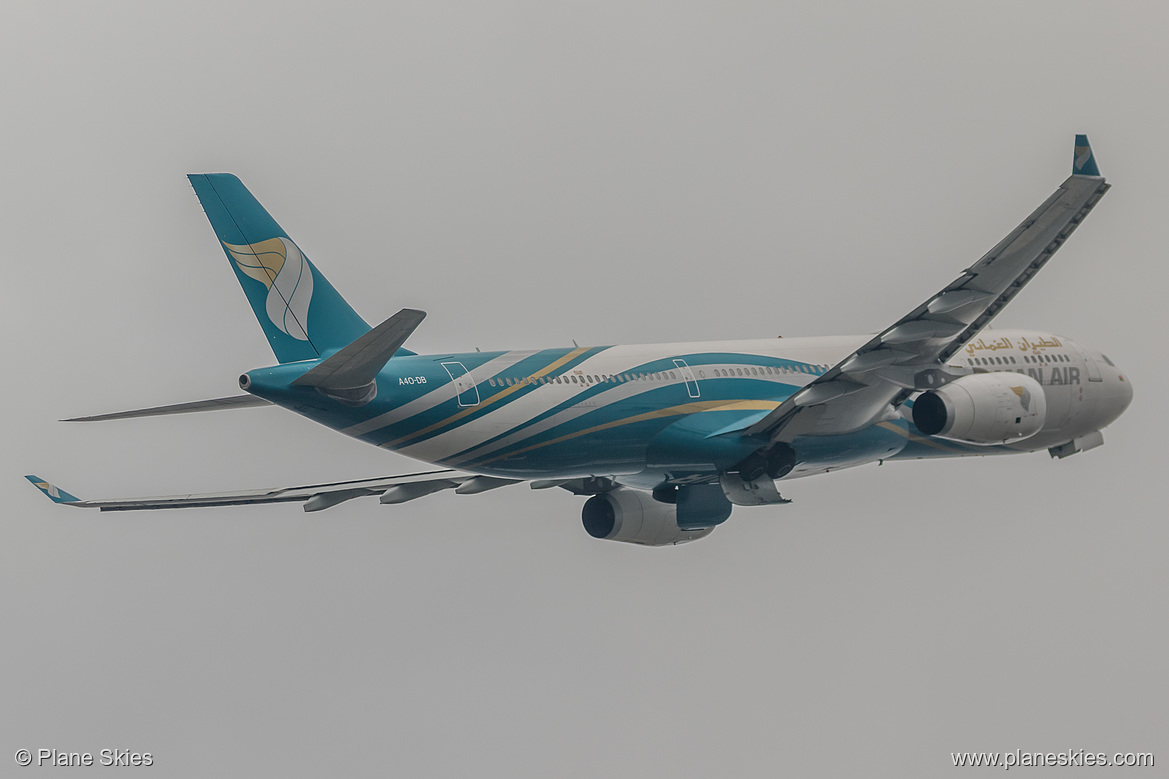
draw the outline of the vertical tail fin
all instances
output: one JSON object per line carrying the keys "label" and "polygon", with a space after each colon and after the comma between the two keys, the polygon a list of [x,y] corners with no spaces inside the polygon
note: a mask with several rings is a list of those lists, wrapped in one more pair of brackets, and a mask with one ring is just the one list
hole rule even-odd
{"label": "vertical tail fin", "polygon": [[369,326],[350,306],[308,259],[235,175],[220,174],[192,174],[188,177],[279,362],[283,363],[318,358],[327,351],[342,348],[370,330]]}

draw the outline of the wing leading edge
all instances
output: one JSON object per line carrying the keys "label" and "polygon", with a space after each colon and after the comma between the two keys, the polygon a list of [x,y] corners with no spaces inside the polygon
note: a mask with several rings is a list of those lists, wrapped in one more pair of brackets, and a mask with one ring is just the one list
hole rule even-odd
{"label": "wing leading edge", "polygon": [[797,435],[832,435],[852,432],[895,415],[894,407],[914,392],[942,384],[949,378],[943,364],[983,329],[1046,264],[1110,187],[1099,172],[1086,135],[1077,135],[1072,175],[1021,224],[955,280],[780,405],[776,410],[744,430],[745,434],[768,438],[771,442],[790,441]]}

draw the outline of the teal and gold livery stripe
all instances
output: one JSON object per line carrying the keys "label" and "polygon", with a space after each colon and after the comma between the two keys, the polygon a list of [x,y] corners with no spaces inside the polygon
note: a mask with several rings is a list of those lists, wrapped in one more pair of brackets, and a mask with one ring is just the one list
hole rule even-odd
{"label": "teal and gold livery stripe", "polygon": [[[482,400],[478,405],[467,407],[448,417],[409,434],[380,445],[385,448],[395,449],[405,445],[418,438],[451,426],[472,415],[482,414],[488,407],[502,402],[531,386],[527,384],[513,384]],[[589,351],[585,348],[577,348],[530,375],[534,379],[541,378],[558,369]]]}
{"label": "teal and gold livery stripe", "polygon": [[706,411],[739,411],[772,410],[780,405],[779,402],[742,400],[743,401],[698,401],[642,413],[592,426],[585,429],[562,435],[552,439],[510,451],[478,462],[479,465],[485,465],[509,457],[521,455],[525,453],[610,429],[641,422],[678,416],[685,416]]}
{"label": "teal and gold livery stripe", "polygon": [[[667,397],[676,394],[682,385],[675,383],[664,385],[635,382],[600,382],[585,387],[542,412],[464,450],[445,456],[443,462],[454,467],[471,467],[500,459],[496,453],[506,449],[506,456],[519,455],[514,447],[523,445],[524,441],[603,415],[630,418],[635,408],[639,414],[648,406],[661,407],[670,402]],[[762,389],[764,400],[774,400],[775,405],[797,387],[759,374],[729,377],[713,376],[701,378],[708,400],[723,405],[741,401]],[[792,361],[758,357],[758,364],[745,363],[739,354],[704,353],[684,355],[690,368],[696,371],[730,365],[745,369],[770,367],[799,373],[807,366]],[[671,356],[629,366],[614,372],[633,375],[658,374],[679,369]],[[585,404],[605,397],[612,399],[595,408],[581,408]],[[524,431],[532,431],[529,435],[505,443],[506,439],[514,439]],[[549,422],[556,422],[552,428],[548,427]]]}

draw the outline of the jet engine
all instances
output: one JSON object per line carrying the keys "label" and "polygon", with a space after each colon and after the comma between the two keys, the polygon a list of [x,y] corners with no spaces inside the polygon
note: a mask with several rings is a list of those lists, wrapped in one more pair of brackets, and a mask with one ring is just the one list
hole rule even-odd
{"label": "jet engine", "polygon": [[938,389],[923,393],[915,400],[912,411],[913,423],[925,434],[972,445],[1000,445],[1025,439],[1038,433],[1044,426],[1047,412],[1046,399],[1042,386],[1030,376],[1012,372],[996,372],[965,376]]}
{"label": "jet engine", "polygon": [[582,512],[583,524],[587,532],[595,538],[652,546],[675,545],[702,538],[712,532],[714,525],[724,520],[730,511],[711,517],[711,526],[692,529],[679,528],[676,504],[657,502],[649,493],[621,487],[609,491],[592,497],[585,503]]}

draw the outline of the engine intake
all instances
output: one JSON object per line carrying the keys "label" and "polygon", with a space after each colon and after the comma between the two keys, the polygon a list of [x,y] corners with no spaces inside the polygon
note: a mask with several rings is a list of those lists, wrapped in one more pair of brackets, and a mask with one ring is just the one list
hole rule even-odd
{"label": "engine intake", "polygon": [[703,538],[713,530],[713,525],[725,520],[729,510],[719,516],[711,516],[710,526],[684,530],[678,525],[677,505],[655,501],[649,493],[621,487],[592,497],[583,505],[582,520],[587,532],[594,538],[653,546],[675,545]]}
{"label": "engine intake", "polygon": [[928,435],[969,444],[989,446],[1010,443],[1028,438],[1039,432],[1045,424],[1047,411],[1045,394],[1041,385],[1028,376],[1010,371],[963,376],[939,389],[923,393],[914,402],[912,415],[914,423],[920,431]]}

